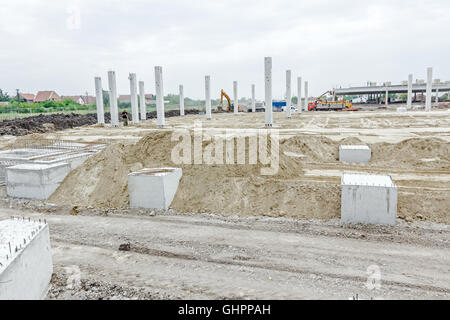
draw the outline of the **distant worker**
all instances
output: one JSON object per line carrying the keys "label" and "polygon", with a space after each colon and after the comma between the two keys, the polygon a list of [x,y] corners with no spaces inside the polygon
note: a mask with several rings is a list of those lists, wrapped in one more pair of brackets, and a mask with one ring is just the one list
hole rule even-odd
{"label": "distant worker", "polygon": [[126,110],[123,110],[122,114],[120,115],[122,115],[123,123],[124,126],[128,126],[128,114]]}

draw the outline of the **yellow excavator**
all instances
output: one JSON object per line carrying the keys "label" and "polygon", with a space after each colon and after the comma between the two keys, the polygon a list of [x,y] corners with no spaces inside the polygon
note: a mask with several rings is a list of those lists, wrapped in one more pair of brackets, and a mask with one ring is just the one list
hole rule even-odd
{"label": "yellow excavator", "polygon": [[227,112],[234,111],[234,106],[231,102],[231,100],[227,93],[224,92],[222,88],[221,91],[220,106],[218,108],[219,111],[222,111],[223,109],[223,100],[224,96],[226,98],[228,103],[227,107],[225,111]]}

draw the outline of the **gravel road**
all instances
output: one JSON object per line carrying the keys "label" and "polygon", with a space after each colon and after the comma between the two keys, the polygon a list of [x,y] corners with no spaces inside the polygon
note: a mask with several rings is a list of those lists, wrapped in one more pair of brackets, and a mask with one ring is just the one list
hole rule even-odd
{"label": "gravel road", "polygon": [[400,220],[395,227],[341,226],[338,221],[305,221],[259,217],[243,218],[206,215],[180,215],[169,213],[151,216],[139,214],[79,215],[27,212],[4,208],[0,212],[0,220],[14,215],[48,219],[50,228],[54,265],[54,273],[47,299],[302,299],[348,299],[357,295],[361,299],[450,299],[450,247],[449,226],[422,222],[406,223]]}

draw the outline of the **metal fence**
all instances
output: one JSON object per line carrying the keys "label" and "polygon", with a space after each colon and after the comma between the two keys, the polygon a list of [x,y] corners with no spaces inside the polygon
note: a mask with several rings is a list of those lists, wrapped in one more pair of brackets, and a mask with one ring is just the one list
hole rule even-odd
{"label": "metal fence", "polygon": [[55,150],[59,149],[74,150],[80,150],[92,145],[93,144],[75,142],[71,141],[62,140],[54,139],[18,139],[12,144],[12,149],[44,149]]}

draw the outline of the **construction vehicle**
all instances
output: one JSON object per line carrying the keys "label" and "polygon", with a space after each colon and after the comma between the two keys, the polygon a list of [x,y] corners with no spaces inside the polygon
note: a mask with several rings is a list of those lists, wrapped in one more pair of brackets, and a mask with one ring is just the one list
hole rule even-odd
{"label": "construction vehicle", "polygon": [[224,111],[229,112],[233,112],[234,110],[234,106],[231,102],[231,100],[227,93],[224,92],[222,88],[221,91],[220,105],[218,107],[219,112],[224,110],[223,105],[223,98],[225,97],[227,101],[228,104],[226,110]]}
{"label": "construction vehicle", "polygon": [[324,100],[323,97],[328,93],[332,93],[331,91],[327,91],[321,95],[314,101],[308,104],[308,111],[326,111],[333,110],[354,111],[358,111],[358,109],[357,108],[353,108],[351,100],[347,100],[327,101],[326,97]]}

